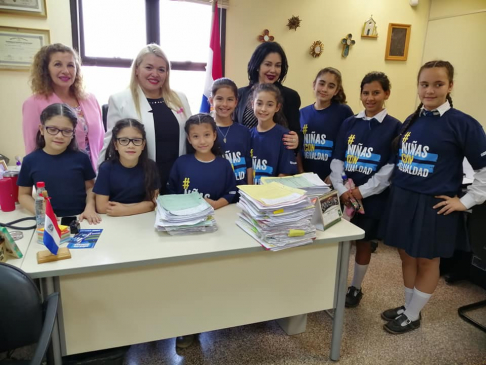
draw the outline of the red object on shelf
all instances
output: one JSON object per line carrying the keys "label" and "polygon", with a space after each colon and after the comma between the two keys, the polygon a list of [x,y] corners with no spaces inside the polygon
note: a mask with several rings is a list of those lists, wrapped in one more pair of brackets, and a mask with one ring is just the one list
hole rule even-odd
{"label": "red object on shelf", "polygon": [[9,212],[15,210],[15,204],[14,187],[12,178],[4,178],[0,180],[0,206],[1,210],[5,212]]}

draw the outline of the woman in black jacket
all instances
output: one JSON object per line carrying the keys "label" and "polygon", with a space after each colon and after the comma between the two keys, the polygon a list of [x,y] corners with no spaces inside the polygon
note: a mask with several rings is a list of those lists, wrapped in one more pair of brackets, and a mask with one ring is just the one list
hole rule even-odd
{"label": "woman in black jacket", "polygon": [[290,133],[284,136],[284,143],[288,149],[297,149],[303,140],[300,130],[300,116],[299,111],[301,103],[299,94],[294,90],[281,85],[288,71],[288,65],[285,53],[281,46],[275,42],[264,42],[256,48],[248,64],[248,71],[249,85],[238,90],[238,103],[235,113],[235,118],[237,122],[251,128],[257,125],[257,120],[253,113],[252,104],[252,90],[254,85],[261,83],[272,83],[280,89],[283,99],[283,111]]}

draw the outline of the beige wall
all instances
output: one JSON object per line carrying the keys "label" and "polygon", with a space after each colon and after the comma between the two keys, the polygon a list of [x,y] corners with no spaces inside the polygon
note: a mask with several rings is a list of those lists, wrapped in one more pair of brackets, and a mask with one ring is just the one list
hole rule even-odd
{"label": "beige wall", "polygon": [[442,59],[450,61],[455,68],[455,82],[452,95],[454,106],[477,119],[486,128],[486,66],[485,62],[486,54],[486,44],[485,40],[486,28],[486,0],[432,0],[430,17],[423,58],[424,62],[435,59]]}
{"label": "beige wall", "polygon": [[[428,0],[421,0],[418,7],[412,8],[407,0],[368,0],[364,1],[348,0],[233,0],[227,14],[226,69],[226,75],[234,79],[238,86],[244,86],[248,84],[246,72],[247,64],[253,51],[259,44],[256,38],[266,27],[285,50],[290,64],[285,85],[298,91],[302,99],[302,107],[313,102],[312,83],[318,70],[327,66],[337,67],[342,73],[344,80],[344,88],[353,111],[358,112],[362,107],[359,98],[359,88],[362,77],[369,71],[384,71],[389,77],[392,84],[392,93],[387,105],[390,114],[402,120],[413,111],[415,104],[415,85],[416,73],[421,64],[430,4]],[[384,60],[388,23],[412,24],[409,53],[407,62]],[[378,40],[360,38],[362,25],[372,15],[378,26]],[[356,41],[347,58],[342,58],[340,40],[350,32]],[[324,53],[318,58],[314,59],[309,53],[310,47],[315,40],[320,40],[324,45]],[[286,26],[288,20],[292,15],[299,16],[302,21],[297,31],[289,30]]]}
{"label": "beige wall", "polygon": [[[22,135],[22,116],[21,109],[24,100],[28,98],[31,94],[29,83],[29,71],[8,71],[0,70],[0,153],[12,158],[16,155],[24,156],[25,152]],[[39,18],[4,14],[0,14],[0,25],[3,26],[42,29],[50,29],[50,39],[52,43],[60,42],[68,45],[72,44],[70,13],[69,1],[63,0],[47,0],[47,18]]]}

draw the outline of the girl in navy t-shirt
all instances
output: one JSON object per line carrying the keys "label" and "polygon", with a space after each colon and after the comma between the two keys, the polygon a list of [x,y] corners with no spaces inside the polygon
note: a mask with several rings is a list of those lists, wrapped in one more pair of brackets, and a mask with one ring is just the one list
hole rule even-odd
{"label": "girl in navy t-shirt", "polygon": [[251,129],[253,173],[254,177],[254,184],[259,184],[262,176],[283,176],[292,175],[297,173],[297,167],[294,152],[288,149],[283,145],[282,140],[284,135],[289,133],[289,130],[282,125],[286,125],[285,118],[281,112],[282,102],[282,98],[279,90],[274,84],[258,84],[253,93],[253,107],[254,113],[258,121],[258,125]]}
{"label": "girl in navy t-shirt", "polygon": [[[421,103],[415,112],[406,120],[399,136],[394,143],[399,155],[392,180],[392,188],[384,222],[384,240],[387,245],[397,247],[402,261],[402,267],[405,290],[405,304],[382,313],[382,318],[388,321],[384,326],[387,331],[396,334],[404,333],[419,328],[421,319],[421,311],[430,298],[438,284],[440,257],[451,257],[455,249],[466,245],[466,234],[462,212],[486,200],[486,136],[482,127],[475,119],[453,108],[450,95],[453,85],[454,68],[448,61],[431,61],[422,66],[418,75],[418,93]],[[458,197],[463,176],[462,164],[465,156],[476,172],[474,182],[462,198]]]}
{"label": "girl in navy t-shirt", "polygon": [[227,78],[220,78],[213,82],[211,93],[210,102],[214,113],[214,117],[218,133],[218,140],[222,149],[222,156],[230,162],[234,171],[237,184],[252,184],[253,175],[252,168],[252,162],[250,154],[251,146],[251,139],[249,129],[239,123],[233,122],[232,117],[238,102],[237,98],[238,92],[236,84],[231,80]]}
{"label": "girl in navy t-shirt", "polygon": [[100,165],[97,179],[93,190],[96,194],[96,208],[99,213],[105,213],[111,216],[126,216],[148,212],[154,210],[159,185],[156,164],[148,158],[148,154],[146,146],[146,134],[143,124],[134,119],[126,118],[117,122],[112,131],[112,137],[105,154],[105,161]]}
{"label": "girl in navy t-shirt", "polygon": [[[401,124],[398,120],[387,114],[384,104],[390,95],[391,87],[388,77],[383,72],[371,72],[364,77],[361,83],[361,100],[365,109],[358,114],[345,120],[341,127],[336,141],[335,154],[331,166],[331,178],[333,185],[338,191],[343,204],[349,205],[351,196],[362,201],[365,213],[361,214],[357,213],[350,221],[366,231],[364,239],[356,241],[356,249],[354,275],[346,297],[345,307],[357,307],[363,295],[361,286],[371,258],[371,241],[379,238],[378,229],[385,208],[388,195],[388,188],[394,165],[394,155],[391,149],[392,142],[398,134]],[[352,179],[356,187],[350,191],[343,185],[343,174]]]}
{"label": "girl in navy t-shirt", "polygon": [[185,194],[195,192],[200,193],[205,199],[215,210],[233,202],[236,194],[236,181],[234,172],[230,162],[221,156],[221,149],[218,142],[218,134],[216,125],[213,118],[208,114],[201,113],[192,116],[186,121],[185,128],[187,136],[187,150],[188,154],[179,157],[174,164],[171,171],[168,184],[168,191],[172,194]]}
{"label": "girl in navy t-shirt", "polygon": [[313,172],[319,175],[319,177],[327,183],[330,183],[330,166],[333,155],[337,134],[341,125],[344,120],[353,115],[351,108],[346,103],[346,96],[343,89],[341,73],[336,69],[331,67],[327,67],[319,71],[313,83],[313,89],[316,100],[313,104],[305,107],[300,110],[300,120],[301,130],[304,136],[303,147],[297,158],[299,172]]}
{"label": "girl in navy t-shirt", "polygon": [[49,195],[54,212],[58,216],[71,216],[80,214],[79,220],[87,219],[90,224],[95,224],[101,221],[100,217],[96,214],[94,196],[92,189],[94,185],[94,179],[96,175],[87,154],[78,150],[75,135],[77,120],[76,112],[66,104],[55,103],[45,108],[40,115],[40,124],[36,139],[36,150],[24,158],[18,180],[19,192],[19,201],[21,205],[35,215],[34,202],[32,195],[32,188],[38,182],[44,182]]}

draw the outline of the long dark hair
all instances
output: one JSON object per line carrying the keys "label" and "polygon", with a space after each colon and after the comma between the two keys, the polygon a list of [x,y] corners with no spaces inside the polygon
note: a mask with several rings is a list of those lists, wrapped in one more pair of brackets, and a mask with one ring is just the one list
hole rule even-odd
{"label": "long dark hair", "polygon": [[[141,134],[145,142],[146,140],[146,133],[143,124],[138,121],[138,120],[130,118],[126,118],[118,121],[112,129],[112,137],[105,154],[105,161],[119,161],[120,157],[119,153],[116,149],[117,137],[120,132],[125,128],[130,127],[137,129]],[[158,180],[158,174],[154,162],[148,158],[148,150],[146,145],[139,157],[137,166],[141,166],[144,174],[145,201],[154,201],[154,182]]]}
{"label": "long dark hair", "polygon": [[[40,121],[43,127],[47,121],[56,116],[64,116],[72,123],[72,127],[74,131],[72,138],[69,144],[66,149],[74,151],[78,151],[78,146],[76,140],[75,132],[77,124],[77,115],[75,111],[67,104],[56,103],[48,106],[41,112]],[[43,149],[45,146],[45,140],[39,129],[36,136],[36,149]],[[47,133],[47,131],[44,132]]]}
{"label": "long dark hair", "polygon": [[340,104],[347,104],[346,97],[343,87],[342,80],[342,76],[340,71],[332,67],[327,67],[325,68],[320,70],[316,76],[314,81],[313,83],[314,87],[316,82],[318,78],[323,75],[327,73],[333,74],[335,76],[337,83],[338,93],[332,97],[331,101],[336,102]]}
{"label": "long dark hair", "polygon": [[259,70],[260,66],[269,53],[277,53],[280,55],[282,62],[281,68],[281,72],[277,82],[282,83],[286,76],[288,69],[288,63],[287,58],[283,49],[277,42],[264,42],[257,47],[253,53],[248,64],[248,70],[247,68],[249,83],[250,86],[259,83]]}
{"label": "long dark hair", "polygon": [[[445,68],[450,84],[453,83],[454,77],[454,68],[451,63],[447,61],[438,60],[436,61],[430,61],[424,64],[420,69],[417,76],[417,82],[418,84],[421,72],[425,69],[437,67],[441,67]],[[397,152],[399,148],[399,144],[401,139],[406,132],[415,122],[418,118],[423,105],[422,101],[415,111],[404,125],[402,128],[401,133],[393,140],[392,145],[393,151]],[[446,98],[449,102],[450,106],[453,107],[453,102],[450,93],[446,94]]]}
{"label": "long dark hair", "polygon": [[[205,123],[211,126],[212,131],[216,133],[216,138],[214,142],[213,146],[210,151],[216,156],[221,156],[223,153],[219,141],[219,137],[217,131],[217,127],[215,122],[212,116],[206,113],[200,113],[193,115],[187,119],[186,123],[184,128],[186,133],[186,136],[189,137],[190,127],[193,125],[200,125]],[[187,154],[195,154],[196,150],[194,148],[189,142],[188,138],[186,138],[186,148]]]}
{"label": "long dark hair", "polygon": [[278,87],[273,84],[267,83],[265,84],[258,84],[254,85],[252,95],[252,99],[254,103],[254,101],[260,92],[268,92],[273,93],[275,97],[277,102],[280,106],[279,111],[274,115],[273,120],[275,123],[287,128],[287,121],[283,112],[283,98],[281,93]]}

